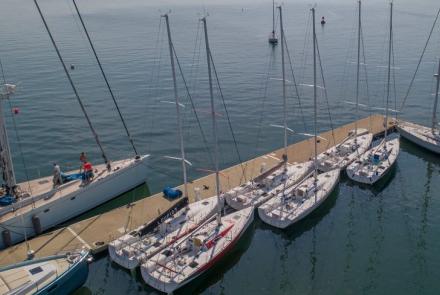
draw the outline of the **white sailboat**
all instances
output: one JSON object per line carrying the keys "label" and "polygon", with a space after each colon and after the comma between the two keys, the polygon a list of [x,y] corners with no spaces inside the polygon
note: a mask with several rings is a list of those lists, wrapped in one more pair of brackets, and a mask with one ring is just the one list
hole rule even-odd
{"label": "white sailboat", "polygon": [[280,10],[281,51],[283,102],[283,126],[278,126],[284,128],[284,148],[283,161],[268,173],[265,173],[257,178],[256,182],[251,182],[244,186],[236,188],[224,194],[225,200],[227,204],[236,210],[240,210],[250,206],[257,207],[276,195],[281,190],[285,189],[301,180],[313,170],[313,161],[309,161],[302,163],[288,163],[288,148],[287,135],[289,129],[287,125],[287,104],[284,49],[285,49],[285,42],[282,15]]}
{"label": "white sailboat", "polygon": [[431,127],[424,126],[419,124],[408,122],[399,121],[397,125],[397,129],[402,137],[432,152],[440,154],[440,132],[438,126],[437,113],[437,109],[440,87],[440,58],[437,73],[433,76],[437,79],[434,103],[432,117],[432,123]]}
{"label": "white sailboat", "polygon": [[[141,265],[141,273],[145,282],[151,286],[163,292],[170,293],[194,280],[212,267],[233,248],[243,234],[253,221],[254,213],[254,208],[250,207],[222,217],[221,214],[221,203],[219,200],[217,214],[189,235],[155,255]],[[214,141],[214,157],[216,180],[216,189],[217,197],[220,198],[220,186],[218,162],[218,149],[217,126],[213,91],[211,65],[212,59],[208,38],[206,18],[202,18],[205,36],[211,107],[212,124]]]}
{"label": "white sailboat", "polygon": [[272,45],[274,46],[275,45],[278,43],[278,39],[276,35],[275,28],[275,5],[274,0],[273,1],[272,5],[273,15],[272,14],[273,18],[272,24],[273,23],[272,31],[269,36],[268,42]]}
{"label": "white sailboat", "polygon": [[213,266],[229,252],[230,252],[253,221],[253,217],[254,207],[248,207],[220,218],[220,222],[214,218],[185,238],[177,243],[154,256],[141,266],[141,273],[144,280],[147,284],[156,289],[166,293],[170,293],[183,286],[191,282]]}
{"label": "white sailboat", "polygon": [[[57,176],[61,184],[54,185],[53,177],[47,177],[31,180],[26,183],[16,183],[12,160],[3,113],[0,106],[0,165],[3,171],[4,186],[1,192],[0,225],[2,229],[2,239],[0,239],[0,249],[24,240],[25,236],[30,237],[38,234],[52,227],[87,211],[122,194],[127,191],[146,182],[147,168],[145,164],[148,155],[137,155],[132,158],[118,161],[110,162],[93,127],[58,49],[36,0],[34,1],[70,83],[104,159],[105,164],[95,166],[93,172],[94,176],[84,181],[85,175],[75,171]],[[14,94],[16,86],[11,84],[5,84],[3,92],[0,96],[0,105]]]}
{"label": "white sailboat", "polygon": [[[344,169],[351,163],[366,151],[368,150],[372,142],[373,136],[367,129],[357,127],[357,120],[355,123],[355,129],[351,131],[345,139],[339,144],[318,155],[318,166],[320,170],[325,172],[335,168]],[[356,121],[358,118],[360,72],[361,40],[361,1],[359,1],[358,11],[357,50],[357,62],[356,85],[356,97],[355,102],[356,108]]]}
{"label": "white sailboat", "polygon": [[188,162],[185,157],[183,132],[178,91],[175,68],[174,51],[171,35],[168,15],[164,14],[166,24],[168,39],[173,82],[176,110],[178,137],[180,144],[180,150],[181,154],[180,158],[172,157],[181,160],[184,183],[184,199],[178,204],[156,224],[146,224],[110,243],[108,248],[110,257],[113,261],[125,268],[129,269],[133,269],[166,247],[171,245],[197,228],[200,224],[204,222],[215,213],[218,205],[218,198],[214,197],[188,204],[188,198],[187,175],[186,166]]}
{"label": "white sailboat", "polygon": [[[318,175],[317,150],[317,86],[316,63],[316,42],[315,19],[315,8],[312,8],[313,30],[313,47],[314,81],[313,87],[314,91],[314,171],[297,184],[290,187],[282,191],[258,208],[258,213],[262,221],[275,227],[280,228],[285,228],[291,225],[305,217],[323,203],[335,188],[339,180],[340,172],[338,168]],[[281,18],[281,6],[279,9]]]}
{"label": "white sailboat", "polygon": [[393,1],[390,4],[390,27],[389,36],[388,59],[388,71],[387,92],[384,124],[385,130],[385,134],[384,138],[379,145],[370,149],[366,152],[357,160],[348,166],[346,171],[349,178],[357,182],[371,185],[375,183],[390,171],[398,156],[400,148],[400,143],[399,138],[390,139],[388,133],[388,120],[390,89],[392,42],[392,27],[393,5]]}

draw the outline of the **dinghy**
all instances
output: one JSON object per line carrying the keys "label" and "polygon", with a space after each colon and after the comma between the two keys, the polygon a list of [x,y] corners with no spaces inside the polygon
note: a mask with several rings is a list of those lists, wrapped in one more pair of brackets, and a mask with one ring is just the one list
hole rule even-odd
{"label": "dinghy", "polygon": [[88,275],[88,263],[87,259],[88,253],[86,250],[79,253],[71,253],[63,255],[52,256],[40,259],[30,260],[0,268],[0,294],[28,295],[57,294],[69,294],[82,286],[86,282]]}
{"label": "dinghy", "polygon": [[253,221],[254,207],[248,207],[248,208],[235,212],[220,218],[219,216],[213,218],[181,241],[165,249],[161,252],[151,258],[141,266],[141,271],[142,277],[147,284],[156,289],[166,293],[170,293],[178,289],[192,281],[213,267],[217,262],[231,251]]}
{"label": "dinghy", "polygon": [[148,259],[166,247],[174,243],[197,228],[201,224],[204,222],[216,212],[217,204],[217,197],[212,197],[207,199],[189,204],[187,203],[187,199],[180,203],[184,205],[175,207],[163,217],[153,226],[149,224],[142,226],[127,234],[109,243],[108,249],[111,260],[125,268],[131,270],[137,267],[139,263]]}
{"label": "dinghy", "polygon": [[[318,207],[324,202],[334,189],[339,181],[340,169],[335,169],[318,175],[317,148],[317,99],[316,48],[315,9],[312,8],[313,30],[313,45],[314,91],[314,171],[303,180],[296,185],[283,189],[267,202],[258,208],[258,213],[262,221],[275,227],[283,229],[297,222],[305,217]],[[279,7],[280,19],[282,19],[282,14],[281,7]],[[282,37],[282,43],[284,42]]]}
{"label": "dinghy", "polygon": [[384,138],[378,146],[372,148],[363,154],[359,159],[348,166],[346,170],[348,177],[353,180],[360,183],[372,185],[377,182],[390,171],[391,168],[396,161],[400,150],[400,145],[399,138],[391,138],[388,134],[388,128],[389,122],[388,118],[390,90],[392,50],[392,27],[393,5],[393,1],[390,4],[390,26],[389,35],[388,58],[388,76],[386,102],[384,125],[385,131]]}

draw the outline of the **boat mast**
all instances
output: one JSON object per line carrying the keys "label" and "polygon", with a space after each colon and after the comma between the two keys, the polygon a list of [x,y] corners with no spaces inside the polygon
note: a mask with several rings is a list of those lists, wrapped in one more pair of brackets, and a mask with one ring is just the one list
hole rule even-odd
{"label": "boat mast", "polygon": [[392,26],[393,6],[393,2],[390,2],[390,22],[389,27],[390,25],[389,36],[388,57],[388,64],[387,85],[387,94],[386,101],[385,120],[384,124],[385,128],[385,135],[384,139],[385,141],[387,136],[388,130],[388,109],[389,103],[390,89],[391,69],[391,62],[392,42]]}
{"label": "boat mast", "polygon": [[37,0],[33,0],[36,6],[45,28],[50,38],[59,59],[66,75],[72,88],[86,120],[98,146],[99,146],[103,158],[107,168],[109,170],[111,169],[111,165],[106,155],[102,145],[96,132],[93,126],[86,110],[82,102],[78,92],[68,71],[65,63],[58,48],[49,28],[40,8]]}
{"label": "boat mast", "polygon": [[177,119],[178,131],[178,135],[180,144],[181,160],[183,173],[184,183],[184,196],[186,197],[188,196],[187,181],[187,174],[185,158],[185,154],[183,137],[182,124],[180,112],[180,106],[178,92],[177,81],[176,77],[175,64],[173,50],[173,44],[172,42],[168,14],[164,14],[163,17],[165,18],[168,38],[170,57],[172,72],[174,92],[176,108]]}
{"label": "boat mast", "polygon": [[[317,168],[317,83],[316,50],[316,37],[315,16],[315,9],[313,6],[312,11],[313,33],[313,67],[314,81],[313,85],[314,93],[314,166],[315,170],[314,173],[314,180],[316,186],[317,181],[317,177],[318,173]],[[316,192],[315,194],[315,201],[316,199]]]}
{"label": "boat mast", "polygon": [[108,89],[113,101],[120,118],[124,127],[130,143],[134,151],[136,156],[138,156],[138,153],[134,144],[134,142],[129,131],[118,104],[116,100],[115,96],[104,71],[101,63],[94,46],[87,29],[84,22],[81,14],[76,3],[76,0],[72,0],[76,11],[81,23],[96,60]]}
{"label": "boat mast", "polygon": [[355,134],[355,144],[357,144],[358,124],[357,120],[359,119],[358,115],[359,101],[359,90],[360,70],[360,49],[361,43],[360,45],[361,37],[361,0],[359,0],[358,3],[358,30],[357,51],[357,63],[356,84],[356,105]]}
{"label": "boat mast", "polygon": [[275,5],[274,0],[273,1],[273,8],[272,6],[273,10],[273,25],[272,36],[274,39],[275,35]]}
{"label": "boat mast", "polygon": [[440,58],[439,61],[438,71],[434,76],[434,78],[435,76],[437,81],[436,86],[435,96],[433,112],[432,121],[432,133],[434,134],[436,128],[437,122],[437,108],[439,95],[440,79]]}
{"label": "boat mast", "polygon": [[214,154],[215,172],[216,188],[216,192],[218,200],[218,206],[217,204],[218,211],[217,220],[220,225],[221,208],[220,191],[219,169],[218,156],[218,145],[217,126],[215,108],[213,90],[212,76],[211,69],[211,54],[210,50],[208,37],[206,17],[203,17],[202,19],[204,30],[205,41],[207,61],[208,71],[209,85],[210,99],[211,107],[212,125],[214,141]]}
{"label": "boat mast", "polygon": [[283,108],[284,140],[284,152],[283,159],[285,166],[286,169],[287,167],[287,109],[286,88],[285,67],[285,56],[284,51],[285,41],[283,25],[282,12],[282,7],[278,5],[280,19],[280,23],[281,43],[281,55],[282,71],[283,103]]}
{"label": "boat mast", "polygon": [[15,195],[14,189],[16,186],[16,182],[13,165],[9,142],[6,128],[5,119],[3,111],[3,100],[8,100],[10,95],[14,93],[15,87],[14,85],[4,84],[4,93],[0,93],[0,165],[3,172],[2,175],[6,191],[5,194]]}

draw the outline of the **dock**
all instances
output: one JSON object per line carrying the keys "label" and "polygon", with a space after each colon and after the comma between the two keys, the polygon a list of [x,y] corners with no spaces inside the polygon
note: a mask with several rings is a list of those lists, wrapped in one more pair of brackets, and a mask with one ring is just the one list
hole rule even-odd
{"label": "dock", "polygon": [[[145,223],[149,222],[155,219],[177,202],[168,200],[160,192],[135,202],[58,229],[40,235],[28,241],[29,248],[33,250],[36,257],[43,257],[82,248],[88,248],[92,254],[97,254],[106,250],[109,242]],[[221,191],[226,191],[241,184],[259,175],[262,168],[269,169],[279,163],[285,149],[280,149],[225,169],[220,172],[221,182]],[[318,142],[318,152],[322,152],[344,140],[350,131],[355,128],[355,121],[328,131],[321,133]],[[308,161],[313,155],[313,137],[288,146],[288,158],[291,163]],[[199,188],[202,199],[215,195],[215,174],[211,174],[188,183],[188,193],[190,201],[194,201],[195,195],[195,188]],[[24,242],[0,251],[0,267],[27,259],[28,246]],[[358,128],[366,128],[377,137],[384,132],[384,119],[382,115],[372,115],[357,121]],[[388,128],[394,128],[393,120],[389,120]]]}

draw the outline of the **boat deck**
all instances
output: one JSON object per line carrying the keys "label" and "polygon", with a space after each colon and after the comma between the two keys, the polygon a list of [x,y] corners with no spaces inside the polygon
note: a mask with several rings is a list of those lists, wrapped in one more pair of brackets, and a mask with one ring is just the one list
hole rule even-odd
{"label": "boat deck", "polygon": [[[163,197],[163,193],[159,192],[147,198],[142,199],[136,202],[84,220],[63,228],[58,229],[36,237],[29,241],[30,247],[35,253],[35,257],[43,257],[83,247],[87,248],[95,254],[106,250],[109,242],[143,224],[153,220],[172,206],[177,201],[171,201]],[[226,191],[243,183],[259,174],[263,162],[267,169],[277,164],[281,158],[284,149],[280,149],[273,152],[254,158],[241,164],[246,168],[243,178],[243,171],[240,164],[222,170],[221,174],[223,179],[222,186],[222,191]],[[311,158],[313,154],[313,137],[288,146],[288,153],[289,162],[303,162]],[[319,140],[318,147],[319,153],[342,141],[347,135],[350,130],[354,129],[355,122],[333,129],[334,139],[331,130],[319,135],[327,140]],[[188,183],[190,201],[195,200],[194,188],[200,188],[201,198],[207,198],[215,195],[215,174],[211,174]],[[27,250],[25,242],[0,251],[0,265],[6,265],[25,260]],[[373,115],[358,121],[358,128],[366,128],[376,136],[384,132],[382,115]],[[388,126],[394,129],[394,123],[390,119]]]}
{"label": "boat deck", "polygon": [[[22,214],[36,208],[52,202],[57,199],[61,198],[66,195],[70,194],[80,189],[83,185],[81,180],[74,180],[61,185],[54,189],[53,186],[53,175],[41,178],[35,179],[28,182],[20,183],[19,186],[23,192],[29,193],[30,196],[24,198],[16,203],[6,207],[0,207],[0,222],[3,222],[19,214]],[[130,159],[121,160],[112,162],[112,170],[109,172],[104,164],[94,166],[95,175],[92,182],[96,182],[121,168],[130,164],[134,160],[130,158]],[[78,173],[79,169],[78,170],[66,172],[69,174]]]}

